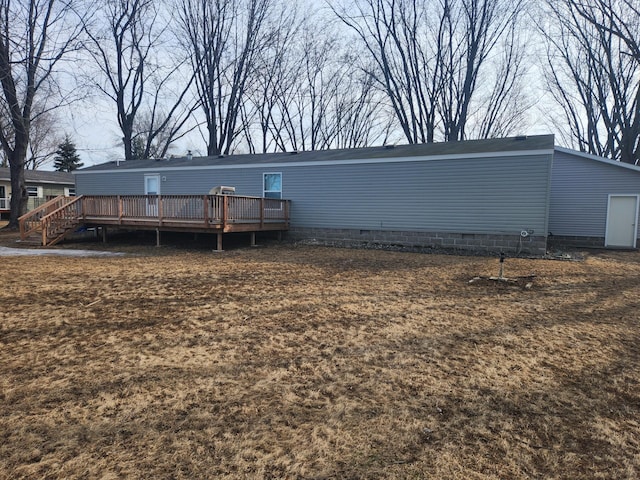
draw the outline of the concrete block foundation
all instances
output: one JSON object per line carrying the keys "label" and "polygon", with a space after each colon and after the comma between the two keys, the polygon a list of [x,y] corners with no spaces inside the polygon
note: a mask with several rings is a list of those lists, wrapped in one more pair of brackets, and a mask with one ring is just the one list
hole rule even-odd
{"label": "concrete block foundation", "polygon": [[295,241],[314,240],[322,243],[342,245],[356,244],[391,245],[406,247],[460,250],[482,253],[496,253],[503,252],[511,254],[522,254],[538,256],[545,256],[547,248],[546,236],[531,235],[523,239],[517,231],[513,235],[497,234],[484,234],[441,232],[402,231],[314,228],[306,228],[292,227],[287,234],[288,238]]}
{"label": "concrete block foundation", "polygon": [[575,247],[594,248],[605,248],[605,237],[573,236],[562,236],[550,235],[548,238],[549,249],[558,249]]}

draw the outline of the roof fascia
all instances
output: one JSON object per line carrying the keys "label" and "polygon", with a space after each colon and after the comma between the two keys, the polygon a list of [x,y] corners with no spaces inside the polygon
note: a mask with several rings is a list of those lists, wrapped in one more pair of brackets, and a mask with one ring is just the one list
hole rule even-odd
{"label": "roof fascia", "polygon": [[[40,185],[44,184],[49,185],[75,185],[74,181],[62,181],[40,180],[25,180],[25,184],[34,185]],[[0,182],[11,182],[11,178],[6,178],[0,177]]]}
{"label": "roof fascia", "polygon": [[25,180],[26,185],[27,184],[38,184],[57,185],[75,185],[75,181],[33,181]]}

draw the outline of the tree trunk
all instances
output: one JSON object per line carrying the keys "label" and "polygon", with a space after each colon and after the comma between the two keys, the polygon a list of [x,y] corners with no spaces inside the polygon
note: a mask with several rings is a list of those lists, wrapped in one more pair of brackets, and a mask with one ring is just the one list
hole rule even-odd
{"label": "tree trunk", "polygon": [[134,158],[133,150],[132,131],[130,128],[126,129],[123,126],[123,136],[124,154],[125,160],[136,160],[139,158]]}
{"label": "tree trunk", "polygon": [[27,209],[28,194],[26,189],[25,180],[24,162],[26,155],[26,149],[16,149],[9,157],[11,184],[10,218],[7,228],[14,229],[19,228],[19,217],[25,214]]}

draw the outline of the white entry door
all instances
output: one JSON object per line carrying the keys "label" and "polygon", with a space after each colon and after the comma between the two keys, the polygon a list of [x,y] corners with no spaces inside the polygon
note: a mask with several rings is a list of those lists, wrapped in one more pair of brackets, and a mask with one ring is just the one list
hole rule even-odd
{"label": "white entry door", "polygon": [[609,199],[607,215],[607,221],[605,239],[605,246],[635,248],[636,246],[638,209],[639,195],[609,195]]}
{"label": "white entry door", "polygon": [[[148,216],[158,216],[158,200],[157,198],[160,194],[160,175],[155,174],[151,175],[144,175],[145,185],[145,195],[149,196],[146,201],[147,202],[146,207]],[[155,198],[150,196],[156,196]]]}

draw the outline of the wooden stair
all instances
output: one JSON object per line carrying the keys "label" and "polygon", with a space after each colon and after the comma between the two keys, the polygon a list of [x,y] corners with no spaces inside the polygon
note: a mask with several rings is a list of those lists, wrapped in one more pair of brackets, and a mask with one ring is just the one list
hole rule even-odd
{"label": "wooden stair", "polygon": [[40,232],[33,232],[35,233],[25,238],[21,238],[19,241],[21,245],[26,246],[33,247],[42,246],[41,236]]}
{"label": "wooden stair", "polygon": [[[38,244],[42,246],[51,246],[56,244],[75,231],[82,222],[81,220],[80,209],[82,196],[76,197],[71,197],[59,196],[19,218],[21,242]],[[37,243],[33,240],[36,235],[39,239]]]}

